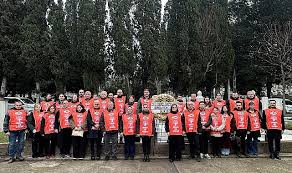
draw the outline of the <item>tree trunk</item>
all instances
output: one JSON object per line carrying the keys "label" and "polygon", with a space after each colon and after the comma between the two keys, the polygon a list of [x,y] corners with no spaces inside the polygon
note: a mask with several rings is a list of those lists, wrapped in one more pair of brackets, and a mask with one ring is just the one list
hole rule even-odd
{"label": "tree trunk", "polygon": [[225,83],[224,90],[224,98],[223,96],[224,100],[229,100],[230,96],[230,79],[227,79],[229,80]]}
{"label": "tree trunk", "polygon": [[273,82],[268,81],[266,85],[267,89],[267,97],[270,98],[271,97],[272,83]]}
{"label": "tree trunk", "polygon": [[132,90],[130,82],[129,75],[126,75],[127,91],[128,93],[127,92],[128,96],[132,95]]}
{"label": "tree trunk", "polygon": [[157,93],[157,95],[161,94],[162,91],[161,86],[162,88],[162,84],[161,79],[160,81],[157,77],[155,80],[155,84]]}
{"label": "tree trunk", "polygon": [[40,102],[40,82],[38,81],[36,81],[36,103],[39,104]]}
{"label": "tree trunk", "polygon": [[60,93],[64,93],[64,88],[65,86],[63,80],[59,79],[55,79],[56,93],[58,96]]}
{"label": "tree trunk", "polygon": [[6,94],[7,80],[6,76],[3,76],[1,86],[0,98],[3,97],[5,97]]}
{"label": "tree trunk", "polygon": [[285,109],[286,105],[286,100],[285,102],[286,98],[285,92],[286,86],[286,82],[284,68],[282,63],[281,62],[281,67],[282,81],[281,81],[283,88],[283,96],[282,94],[283,103],[282,101],[283,107],[283,111],[284,115],[283,115],[285,118],[286,114],[286,107]]}

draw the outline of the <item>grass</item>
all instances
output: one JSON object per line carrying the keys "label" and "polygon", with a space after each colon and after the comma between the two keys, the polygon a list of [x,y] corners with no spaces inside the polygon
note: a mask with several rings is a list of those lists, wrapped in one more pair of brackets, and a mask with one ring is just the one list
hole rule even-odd
{"label": "grass", "polygon": [[0,132],[0,143],[7,143],[8,142],[8,138],[4,132]]}
{"label": "grass", "polygon": [[285,125],[285,128],[289,130],[292,130],[292,124],[290,123],[289,123]]}

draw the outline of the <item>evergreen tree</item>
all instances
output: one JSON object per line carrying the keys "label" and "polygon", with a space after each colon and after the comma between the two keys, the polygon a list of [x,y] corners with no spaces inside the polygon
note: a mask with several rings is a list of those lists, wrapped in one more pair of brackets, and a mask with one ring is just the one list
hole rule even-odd
{"label": "evergreen tree", "polygon": [[65,23],[65,13],[63,7],[63,2],[62,0],[58,0],[57,4],[55,1],[51,1],[50,8],[48,16],[48,20],[50,28],[50,39],[49,43],[50,57],[50,63],[49,65],[51,73],[54,75],[54,79],[57,93],[63,93],[67,82],[70,78],[70,72],[72,68],[70,61],[71,56],[70,45],[69,39],[66,32]]}
{"label": "evergreen tree", "polygon": [[25,15],[25,9],[23,4],[21,0],[13,0],[9,1],[5,0],[1,0],[0,3],[0,48],[1,46],[0,53],[0,75],[2,81],[1,86],[0,96],[6,95],[6,90],[8,82],[12,79],[17,77],[17,74],[21,74],[22,69],[18,68],[22,66],[22,62],[20,60],[21,48],[20,50],[21,37],[21,33],[20,29],[22,22],[23,18]]}
{"label": "evergreen tree", "polygon": [[141,60],[139,64],[142,69],[142,84],[144,87],[149,86],[154,84],[157,94],[161,93],[162,88],[161,87],[163,81],[167,80],[167,59],[165,51],[165,46],[164,41],[165,41],[163,32],[161,28],[161,0],[135,0],[136,7],[135,16],[135,28],[137,28],[137,38],[140,46]]}
{"label": "evergreen tree", "polygon": [[48,74],[49,66],[48,68],[49,60],[47,52],[48,47],[48,29],[46,17],[49,3],[47,0],[26,0],[25,5],[27,10],[27,14],[23,21],[22,29],[22,33],[23,41],[21,45],[22,54],[21,55],[24,59],[26,63],[27,68],[32,71],[34,79],[36,83],[36,92],[38,93],[40,90],[40,83],[42,79],[45,79]]}

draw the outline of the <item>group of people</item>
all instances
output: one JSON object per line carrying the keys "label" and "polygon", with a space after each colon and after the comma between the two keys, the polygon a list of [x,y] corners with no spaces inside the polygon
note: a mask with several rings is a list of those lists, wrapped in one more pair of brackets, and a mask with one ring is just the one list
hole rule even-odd
{"label": "group of people", "polygon": [[[156,132],[154,115],[151,110],[152,99],[148,89],[144,89],[144,94],[136,103],[134,96],[125,97],[122,90],[118,89],[115,97],[109,98],[106,91],[102,91],[99,97],[93,96],[90,91],[79,90],[78,94],[74,94],[71,100],[67,101],[65,94],[59,94],[57,102],[53,101],[51,95],[47,94],[45,99],[40,104],[36,104],[33,111],[28,112],[22,108],[22,102],[15,102],[15,106],[6,113],[4,121],[3,130],[9,137],[9,144],[8,149],[9,159],[8,164],[18,160],[24,160],[22,155],[24,147],[25,131],[28,130],[32,141],[32,158],[43,157],[50,158],[55,156],[55,149],[58,144],[61,157],[71,157],[71,146],[73,150],[73,159],[83,159],[86,154],[87,144],[90,144],[91,160],[101,160],[102,139],[104,143],[104,160],[117,159],[117,144],[119,140],[119,136],[124,138],[124,158],[133,160],[135,156],[135,142],[138,138],[142,138],[143,154],[143,161],[150,162],[151,141]],[[201,100],[193,93],[187,103],[181,96],[177,96],[177,102],[172,105],[165,121],[165,130],[168,134],[169,156],[169,161],[181,160],[182,156],[181,152],[184,147],[184,135],[188,139],[190,150],[189,158],[199,161],[204,158],[210,159],[208,148],[211,141],[213,156],[229,155],[231,147],[231,136],[235,136],[236,141],[235,152],[238,157],[247,156],[258,156],[257,143],[262,129],[266,129],[271,159],[279,159],[281,135],[285,128],[282,110],[276,108],[276,102],[270,99],[269,108],[261,112],[261,102],[253,91],[248,91],[246,100],[239,98],[238,93],[234,92],[228,101],[223,100],[219,93],[212,102],[207,96]]]}

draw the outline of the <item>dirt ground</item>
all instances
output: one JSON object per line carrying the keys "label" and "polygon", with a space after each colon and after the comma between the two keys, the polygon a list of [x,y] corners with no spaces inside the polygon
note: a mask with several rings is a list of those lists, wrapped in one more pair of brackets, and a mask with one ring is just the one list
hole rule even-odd
{"label": "dirt ground", "polygon": [[211,173],[225,173],[223,172],[234,173],[246,172],[251,173],[285,173],[292,172],[292,157],[287,157],[280,160],[272,160],[265,158],[225,158],[206,160],[201,161],[203,162],[198,162],[191,160],[184,159],[183,161],[170,163],[167,159],[154,159],[148,163],[143,162],[139,159],[124,161],[125,160],[109,161],[95,161],[85,160],[81,161],[67,160],[45,160],[39,161],[33,160],[29,160],[21,162],[16,162],[9,164],[3,161],[0,164],[0,172],[7,173],[62,173],[101,173],[198,173],[202,172]]}

